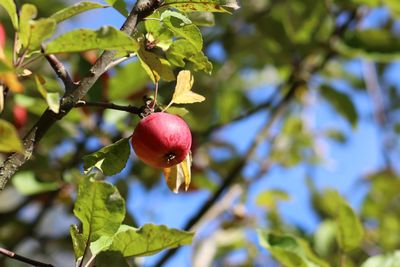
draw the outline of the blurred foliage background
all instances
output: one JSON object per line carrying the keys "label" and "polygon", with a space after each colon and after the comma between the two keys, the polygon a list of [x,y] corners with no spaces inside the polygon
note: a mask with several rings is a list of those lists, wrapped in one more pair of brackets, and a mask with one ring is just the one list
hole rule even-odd
{"label": "blurred foliage background", "polygon": [[[128,210],[127,223],[134,225],[157,217],[158,212],[176,219],[179,228],[199,230],[193,246],[174,257],[175,250],[146,260],[132,259],[130,265],[138,266],[279,266],[277,262],[285,266],[380,266],[384,262],[392,262],[392,266],[400,266],[400,182],[399,177],[400,91],[398,58],[400,54],[400,2],[396,0],[328,0],[324,1],[298,0],[248,0],[240,2],[241,8],[231,15],[190,14],[203,25],[204,52],[213,64],[212,74],[196,73],[194,90],[207,98],[206,102],[186,107],[190,111],[184,117],[193,131],[193,176],[190,191],[177,197],[167,190],[160,172],[142,164],[133,154],[123,173],[109,178],[127,199]],[[82,156],[131,134],[139,119],[125,112],[84,108],[74,110],[50,130],[40,144],[33,159],[13,177],[12,184],[0,193],[0,245],[21,254],[51,260],[55,266],[69,266],[73,257],[68,225],[76,222],[71,213],[76,195],[76,181],[82,177]],[[144,95],[151,95],[152,87],[148,77],[137,61],[133,60],[105,73],[86,97],[92,101],[107,101],[140,106]],[[347,195],[333,188],[317,186],[314,180],[317,169],[328,167],[332,159],[328,148],[339,144],[349,165],[373,151],[379,163],[376,168],[358,174]],[[26,79],[26,93],[9,95],[2,118],[14,123],[22,137],[47,107],[31,80]],[[76,80],[86,75],[97,53],[88,52],[61,56]],[[302,204],[288,216],[282,208],[286,201],[296,201],[286,189],[297,185],[300,178],[309,190],[304,197],[313,211],[304,214]],[[360,129],[360,124],[367,124],[375,130],[378,142],[363,138],[363,150],[350,150],[348,144]],[[269,179],[274,170],[292,170],[297,168],[304,170],[281,178],[285,186],[258,188],[255,196],[253,185]],[[16,1],[20,4],[31,2],[38,7],[40,17],[47,17],[64,6],[78,1],[34,1]],[[61,87],[54,74],[43,59],[31,65],[55,87]],[[160,101],[166,104],[173,92],[174,83],[162,82],[160,86]],[[13,110],[16,105],[28,110],[28,120],[19,126]],[[7,49],[11,50],[11,24],[4,11],[0,11],[0,19],[8,32]],[[101,9],[86,19],[102,23],[114,24]],[[184,208],[163,210],[163,202],[177,198],[185,204]],[[311,227],[296,224],[296,218],[311,215],[318,224]],[[151,216],[129,206],[139,202],[152,212]],[[0,266],[24,266],[1,256]],[[359,202],[348,204],[346,198],[361,194]],[[78,27],[82,17],[67,23],[65,27]],[[135,195],[133,187],[144,188]]]}

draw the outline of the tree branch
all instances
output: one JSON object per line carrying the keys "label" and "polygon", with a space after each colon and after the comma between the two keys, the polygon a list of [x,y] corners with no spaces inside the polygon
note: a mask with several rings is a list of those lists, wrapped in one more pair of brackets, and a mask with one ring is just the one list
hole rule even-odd
{"label": "tree branch", "polygon": [[[113,62],[116,52],[114,51],[105,51],[98,59],[92,67],[88,76],[82,79],[79,84],[66,88],[66,93],[61,100],[60,110],[59,115],[47,109],[36,123],[24,138],[23,143],[25,151],[21,154],[17,153],[11,154],[0,167],[0,190],[4,189],[6,185],[13,175],[23,164],[30,159],[34,149],[52,125],[56,123],[56,121],[62,119],[76,104],[80,100],[85,96],[98,79],[105,71],[108,65]],[[132,10],[130,14],[121,28],[122,31],[129,35],[131,35],[135,30],[138,22],[156,10],[160,5],[162,1],[160,0],[138,0]],[[55,59],[50,57],[50,58],[51,62]]]}
{"label": "tree branch", "polygon": [[69,73],[65,67],[58,59],[56,56],[51,54],[47,55],[46,56],[44,48],[42,45],[41,49],[44,54],[46,59],[57,75],[62,81],[64,84],[66,91],[71,90],[76,86],[71,77]]}
{"label": "tree branch", "polygon": [[54,267],[53,265],[44,263],[22,256],[14,252],[8,250],[4,248],[0,248],[0,253],[12,259],[29,264],[33,266],[40,267]]}
{"label": "tree branch", "polygon": [[112,103],[101,102],[97,102],[83,101],[81,100],[76,103],[75,107],[99,107],[105,109],[110,109],[128,112],[134,114],[138,115],[141,113],[142,109],[131,105],[125,106],[119,105]]}

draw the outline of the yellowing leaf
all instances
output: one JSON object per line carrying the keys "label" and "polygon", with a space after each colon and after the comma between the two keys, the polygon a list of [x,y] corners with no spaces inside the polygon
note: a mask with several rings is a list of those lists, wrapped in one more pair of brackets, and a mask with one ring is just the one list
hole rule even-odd
{"label": "yellowing leaf", "polygon": [[172,103],[181,104],[187,104],[192,103],[201,102],[205,100],[205,97],[191,91],[194,81],[193,77],[190,71],[186,70],[182,71],[179,72],[177,79],[177,84],[171,101]]}
{"label": "yellowing leaf", "polygon": [[14,126],[10,123],[4,120],[0,120],[0,151],[3,152],[22,152],[23,150],[23,146],[21,141]]}
{"label": "yellowing leaf", "polygon": [[191,163],[192,165],[191,151],[187,156],[184,161],[170,168],[167,168],[163,169],[164,175],[167,182],[167,184],[171,191],[175,192],[173,193],[178,193],[180,188],[183,183],[185,187],[185,191],[187,191],[189,187],[191,180]]}
{"label": "yellowing leaf", "polygon": [[19,93],[23,92],[24,88],[22,84],[18,81],[17,76],[15,73],[11,72],[7,72],[5,73],[0,73],[0,82],[4,84],[13,92]]}

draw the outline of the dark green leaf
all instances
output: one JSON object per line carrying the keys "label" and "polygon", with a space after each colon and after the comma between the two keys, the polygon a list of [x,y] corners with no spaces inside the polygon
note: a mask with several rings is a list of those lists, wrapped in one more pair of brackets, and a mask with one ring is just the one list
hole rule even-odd
{"label": "dark green leaf", "polygon": [[126,165],[128,159],[130,154],[130,148],[129,139],[125,138],[120,140],[115,143],[105,147],[89,155],[83,157],[85,173],[89,172],[95,167],[102,171],[105,175],[110,176],[114,175],[122,171]]}
{"label": "dark green leaf", "polygon": [[89,10],[100,8],[104,8],[105,6],[98,3],[92,2],[78,2],[78,3],[63,9],[53,14],[51,17],[53,19],[58,23],[59,23],[72,17]]}
{"label": "dark green leaf", "polygon": [[127,10],[125,1],[123,0],[106,0],[104,1],[112,6],[119,12],[124,16],[127,17],[129,14]]}
{"label": "dark green leaf", "polygon": [[322,86],[320,92],[322,97],[324,97],[332,106],[336,111],[350,122],[353,127],[357,126],[358,119],[358,115],[352,100],[351,99],[348,95],[342,92],[336,90],[331,87],[327,86]]}
{"label": "dark green leaf", "polygon": [[125,214],[125,204],[123,199],[115,187],[108,183],[101,181],[97,181],[90,178],[84,178],[81,182],[79,186],[78,194],[74,209],[74,214],[82,223],[82,232],[84,240],[94,241],[102,237],[112,236],[116,233],[124,218]]}
{"label": "dark green leaf", "polygon": [[112,266],[119,267],[129,267],[129,265],[121,253],[116,251],[106,251],[108,252],[103,252],[99,254],[96,258],[95,266],[98,267],[108,267]]}
{"label": "dark green leaf", "polygon": [[265,232],[260,230],[258,234],[260,245],[267,249],[273,256],[276,259],[282,264],[287,267],[313,267],[317,266],[324,267],[330,266],[325,262],[318,258],[312,251],[306,242],[298,238],[293,237],[288,235],[284,235]]}
{"label": "dark green leaf", "polygon": [[96,31],[85,29],[77,29],[59,36],[48,44],[45,50],[47,54],[69,52],[78,52],[95,49],[130,51],[136,51],[140,48],[138,42],[124,33],[112,27],[106,26]]}
{"label": "dark green leaf", "polygon": [[6,11],[10,17],[11,20],[13,25],[14,29],[18,29],[19,27],[17,10],[15,4],[14,0],[2,0],[0,3],[0,4]]}
{"label": "dark green leaf", "polygon": [[400,57],[400,38],[395,35],[394,33],[389,30],[385,29],[367,29],[365,30],[360,30],[354,31],[347,33],[341,43],[338,43],[337,47],[340,52],[347,56],[354,57],[358,57],[360,56],[375,60],[375,61],[388,62]]}
{"label": "dark green leaf", "polygon": [[75,254],[76,259],[77,259],[83,256],[86,245],[86,241],[84,237],[83,238],[83,234],[79,233],[78,227],[75,225],[71,225],[70,228],[70,234],[72,239],[74,252]]}
{"label": "dark green leaf", "polygon": [[0,119],[0,152],[21,152],[23,151],[23,147],[22,143],[14,126],[10,123],[4,120]]}

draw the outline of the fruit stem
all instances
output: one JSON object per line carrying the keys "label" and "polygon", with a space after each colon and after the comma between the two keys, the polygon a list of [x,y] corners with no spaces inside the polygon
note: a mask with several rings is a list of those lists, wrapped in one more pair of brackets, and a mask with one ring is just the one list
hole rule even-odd
{"label": "fruit stem", "polygon": [[153,103],[152,103],[151,108],[153,111],[157,102],[158,88],[158,80],[155,84],[154,97]]}

